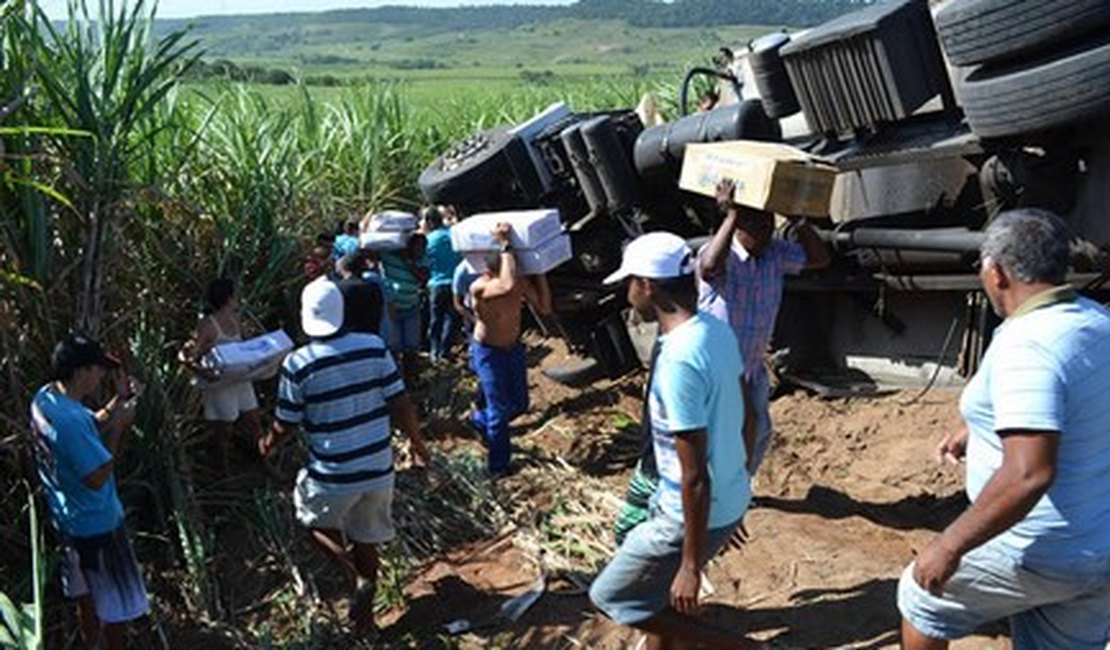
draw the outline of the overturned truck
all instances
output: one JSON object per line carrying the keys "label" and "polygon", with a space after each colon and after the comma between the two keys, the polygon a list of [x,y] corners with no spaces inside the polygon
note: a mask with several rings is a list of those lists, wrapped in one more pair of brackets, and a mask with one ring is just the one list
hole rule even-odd
{"label": "overturned truck", "polygon": [[[736,140],[781,141],[821,157],[838,170],[826,218],[815,223],[834,255],[832,267],[788,281],[774,341],[774,360],[787,377],[820,390],[852,390],[879,385],[957,383],[975,369],[996,321],[978,286],[975,264],[983,226],[1003,208],[1047,207],[1069,221],[1074,237],[1071,283],[1089,292],[1100,292],[1108,276],[1105,255],[1110,243],[1110,3],[1105,0],[953,0],[931,10],[926,0],[900,0],[875,4],[805,32],[771,34],[736,50],[722,48],[711,67],[690,69],[683,81],[679,120],[648,126],[632,108],[583,115],[558,104],[522,124],[493,128],[454,145],[422,172],[419,185],[428,201],[456,206],[461,214],[531,207],[558,208],[572,241],[573,258],[551,274],[558,328],[574,350],[590,361],[548,373],[568,382],[618,375],[640,364],[643,349],[620,290],[602,286],[601,279],[618,266],[622,244],[643,231],[666,230],[688,237],[695,245],[712,233],[720,218],[711,199],[681,191],[677,183],[687,144]],[[720,102],[710,110],[687,115],[687,91],[695,75],[711,75],[720,86]]]}

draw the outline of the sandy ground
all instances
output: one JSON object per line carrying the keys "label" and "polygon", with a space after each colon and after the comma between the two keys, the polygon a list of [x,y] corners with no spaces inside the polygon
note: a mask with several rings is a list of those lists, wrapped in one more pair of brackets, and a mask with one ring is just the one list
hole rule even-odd
{"label": "sandy ground", "polygon": [[[958,423],[957,392],[937,389],[922,396],[903,392],[868,398],[825,400],[797,391],[780,396],[771,405],[776,431],[772,449],[755,481],[755,501],[746,521],[752,539],[744,549],[726,551],[707,571],[714,593],[706,600],[705,613],[711,619],[789,648],[897,648],[899,618],[894,601],[898,577],[915,552],[965,507],[960,469],[936,466],[932,453],[936,441]],[[536,452],[563,458],[615,498],[622,496],[636,452],[642,374],[579,391],[554,384],[539,373],[539,364],[559,363],[564,354],[559,343],[533,341],[531,384],[533,411],[515,423],[517,457],[525,466]],[[535,554],[509,537],[481,542],[428,565],[407,588],[408,607],[387,617],[397,633],[408,630],[427,638],[447,622],[458,619],[487,620],[506,597],[528,591],[539,573]],[[561,648],[635,648],[639,635],[599,616],[574,584],[554,584],[517,623],[454,637],[465,647]],[[997,626],[953,645],[957,648],[1009,648],[1004,627]],[[473,445],[462,428],[440,422],[440,445]]]}

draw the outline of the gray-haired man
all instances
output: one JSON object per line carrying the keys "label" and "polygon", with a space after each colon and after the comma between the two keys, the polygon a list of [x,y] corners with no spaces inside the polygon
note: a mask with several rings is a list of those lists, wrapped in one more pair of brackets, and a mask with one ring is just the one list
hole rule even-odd
{"label": "gray-haired man", "polygon": [[954,463],[966,458],[967,488],[972,505],[922,551],[902,575],[897,602],[903,616],[903,648],[947,648],[948,640],[964,636],[990,620],[1010,618],[1014,648],[1089,648],[1102,650],[1110,637],[1110,409],[1105,408],[1105,396],[1110,384],[1110,310],[1079,296],[1063,282],[1068,268],[1068,228],[1058,217],[1037,209],[1006,212],[990,224],[982,249],[980,281],[996,312],[1004,318],[977,372],[962,394],[960,407],[966,426],[943,440],[937,450],[938,461]]}

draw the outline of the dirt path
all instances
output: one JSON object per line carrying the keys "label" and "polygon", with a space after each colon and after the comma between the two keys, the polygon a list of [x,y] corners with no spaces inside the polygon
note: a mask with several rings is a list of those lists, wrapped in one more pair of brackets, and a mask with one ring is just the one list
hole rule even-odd
{"label": "dirt path", "polygon": [[[773,402],[776,440],[755,484],[756,502],[746,521],[753,538],[743,551],[729,551],[714,561],[707,573],[715,591],[706,604],[711,618],[789,648],[897,648],[896,584],[900,573],[916,551],[964,507],[961,471],[936,467],[931,457],[935,441],[957,424],[957,392],[936,390],[915,401],[908,393],[826,401],[796,391]],[[517,457],[525,468],[508,492],[540,477],[527,469],[537,456],[563,458],[615,501],[622,493],[636,455],[641,376],[579,392],[549,382],[535,367],[530,371],[534,412],[517,422]],[[515,541],[511,533],[504,539],[479,543],[430,565],[406,588],[408,611],[393,614],[401,629],[422,630],[426,640],[445,623],[462,617],[478,621],[493,615],[504,596],[526,592],[539,573],[536,549]],[[453,639],[464,647],[563,648],[634,648],[638,636],[596,615],[573,581],[554,585],[518,623]],[[956,644],[956,648],[1009,648],[999,626]],[[563,354],[557,343],[546,342],[532,361],[558,364]],[[441,422],[442,443],[457,448],[475,444]],[[543,503],[541,488],[528,496]]]}

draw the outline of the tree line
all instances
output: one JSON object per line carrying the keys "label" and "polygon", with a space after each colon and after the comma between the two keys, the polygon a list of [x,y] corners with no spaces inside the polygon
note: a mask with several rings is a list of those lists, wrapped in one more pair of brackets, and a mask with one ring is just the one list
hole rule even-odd
{"label": "tree line", "polygon": [[672,0],[579,0],[573,4],[560,6],[524,5],[498,5],[437,8],[406,6],[386,6],[374,8],[338,10],[315,14],[272,14],[257,16],[213,16],[189,21],[173,20],[159,21],[160,31],[180,28],[183,22],[193,22],[200,32],[242,28],[284,28],[301,21],[317,25],[361,23],[383,23],[403,25],[419,25],[433,31],[452,31],[482,29],[508,29],[560,19],[620,19],[639,27],[709,27],[726,24],[753,24],[801,27],[813,26],[845,13],[873,4],[878,0]]}

